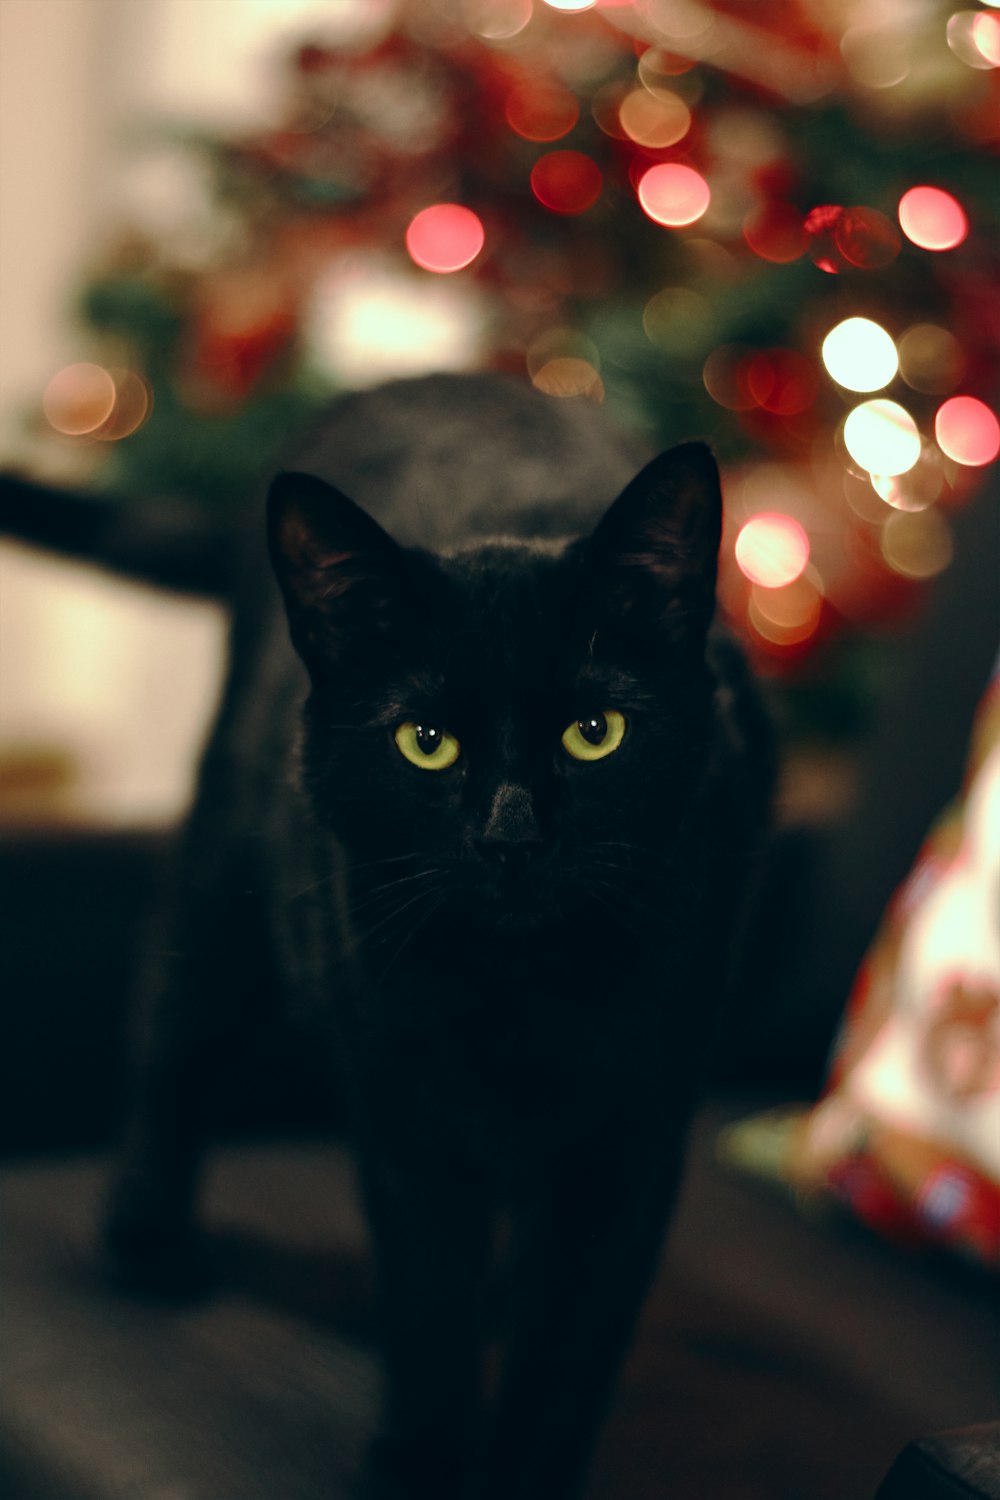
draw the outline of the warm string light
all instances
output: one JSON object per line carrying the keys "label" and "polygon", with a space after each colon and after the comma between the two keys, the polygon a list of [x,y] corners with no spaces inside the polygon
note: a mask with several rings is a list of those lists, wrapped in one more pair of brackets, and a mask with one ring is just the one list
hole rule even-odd
{"label": "warm string light", "polygon": [[704,177],[693,168],[680,163],[659,163],[647,169],[639,180],[638,197],[643,210],[655,222],[669,228],[685,227],[694,223],[704,215],[711,201],[710,187]]}
{"label": "warm string light", "polygon": [[[738,606],[755,638],[777,654],[814,637],[827,599],[838,610],[832,535],[865,551],[869,576],[928,577],[946,563],[950,548],[947,508],[964,483],[960,470],[982,468],[1000,453],[1000,424],[962,385],[982,374],[975,344],[930,321],[906,327],[879,276],[900,257],[908,274],[958,250],[970,235],[969,213],[953,192],[919,180],[897,199],[874,205],[805,197],[805,176],[766,97],[751,96],[756,84],[768,83],[757,62],[735,59],[731,41],[771,35],[766,20],[737,21],[707,0],[459,0],[448,22],[382,29],[395,46],[439,49],[433,67],[461,68],[464,86],[486,82],[499,137],[483,141],[491,172],[509,147],[510,193],[497,207],[473,170],[450,171],[447,90],[435,77],[422,104],[419,78],[410,99],[396,54],[390,70],[396,82],[377,90],[363,58],[365,100],[383,99],[355,131],[378,139],[379,160],[408,153],[405,173],[390,180],[397,250],[403,242],[412,266],[441,280],[414,291],[411,268],[394,301],[383,286],[365,304],[352,295],[360,365],[371,364],[375,345],[420,342],[431,303],[476,301],[477,329],[490,321],[490,294],[500,287],[518,321],[503,358],[524,348],[528,377],[550,396],[602,400],[628,365],[572,328],[554,327],[537,334],[570,298],[594,297],[615,273],[613,256],[587,245],[587,235],[632,212],[637,250],[658,241],[667,284],[646,289],[634,314],[661,361],[666,388],[701,383],[711,400],[735,415],[749,441],[785,454],[781,467],[798,474],[796,494],[746,489],[740,525],[726,534],[731,576],[740,576]],[[139,375],[85,365],[60,373],[45,394],[46,417],[58,432],[114,441],[141,426],[150,404],[149,388]],[[836,68],[868,110],[894,111],[917,85],[922,64],[919,45],[891,16],[862,17],[859,5],[840,39]],[[989,10],[957,10],[948,23],[947,45],[963,63],[983,74],[1000,60],[1000,22]],[[805,318],[776,319],[770,347],[761,336],[755,289],[788,273],[789,308],[799,294],[807,304]],[[739,104],[719,104],[718,78],[741,74],[748,91]],[[304,116],[326,126],[346,113],[325,94]],[[350,71],[355,64],[317,47],[309,66]],[[428,201],[466,187],[471,203],[492,203],[483,218],[465,203]],[[412,168],[422,150],[431,154],[425,194]],[[571,253],[561,257],[558,219],[581,219],[566,230]],[[734,318],[725,308],[746,289],[746,317]],[[305,167],[301,180],[321,191],[325,174]],[[493,62],[481,72],[468,43]],[[779,95],[798,98],[772,70]],[[423,298],[425,324],[406,298]],[[985,80],[964,79],[970,95]]]}
{"label": "warm string light", "polygon": [[885,398],[878,398],[861,403],[848,414],[843,427],[844,443],[851,457],[865,470],[872,474],[894,476],[905,473],[917,463],[921,452],[921,439],[914,419],[899,403]]}
{"label": "warm string light", "polygon": [[440,203],[425,208],[412,219],[406,232],[406,247],[413,261],[423,269],[440,274],[452,273],[466,268],[477,258],[485,242],[484,226],[478,216],[466,207],[455,203]]}
{"label": "warm string light", "polygon": [[581,152],[572,150],[559,150],[542,155],[536,162],[530,174],[531,189],[538,201],[552,212],[572,217],[585,212],[600,198],[603,186],[603,175],[593,159]]}
{"label": "warm string light", "polygon": [[849,390],[859,392],[875,391],[883,388],[896,376],[899,363],[895,344],[887,332],[872,320],[860,317],[851,317],[838,324],[823,340],[821,352],[823,362],[828,372],[837,383]]}
{"label": "warm string light", "polygon": [[50,426],[61,436],[111,442],[120,441],[138,430],[148,418],[152,408],[152,393],[149,384],[136,372],[122,368],[106,368],[92,362],[77,362],[58,371],[46,385],[42,398],[42,410]]}
{"label": "warm string light", "polygon": [[992,411],[982,402],[972,396],[960,395],[949,399],[939,407],[935,417],[935,436],[941,450],[950,458],[963,466],[980,467],[989,464],[1000,454],[1000,424]]}
{"label": "warm string light", "polygon": [[968,223],[964,210],[956,199],[944,190],[932,186],[922,185],[911,188],[901,197],[898,207],[899,221],[905,235],[916,245],[924,249],[939,252],[953,249],[964,241],[968,232]]}
{"label": "warm string light", "polygon": [[810,558],[810,545],[807,533],[796,519],[784,513],[766,512],[754,516],[741,527],[735,542],[735,557],[740,570],[752,583],[768,588],[779,588],[792,583],[804,573]]}
{"label": "warm string light", "polygon": [[1000,20],[980,11],[963,10],[955,13],[949,18],[946,29],[948,46],[962,62],[973,69],[985,71],[1000,66]]}

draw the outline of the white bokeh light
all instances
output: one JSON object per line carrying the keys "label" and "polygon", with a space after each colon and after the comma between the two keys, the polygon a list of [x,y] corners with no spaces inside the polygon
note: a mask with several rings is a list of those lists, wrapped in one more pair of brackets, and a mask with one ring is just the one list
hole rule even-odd
{"label": "white bokeh light", "polygon": [[824,367],[838,384],[852,391],[864,392],[882,389],[896,376],[899,366],[895,344],[886,330],[872,320],[861,317],[851,317],[837,324],[823,340],[821,351]]}
{"label": "white bokeh light", "polygon": [[451,277],[431,278],[401,273],[377,257],[348,258],[335,264],[314,290],[305,322],[311,363],[323,373],[339,382],[363,386],[382,380],[440,370],[474,369],[481,356],[486,318],[483,300],[476,287],[455,284]]}
{"label": "white bokeh light", "polygon": [[914,420],[906,410],[897,403],[885,398],[863,402],[849,414],[844,425],[844,441],[850,455],[866,471],[883,476],[893,476],[906,472],[916,464],[921,455],[921,439]]}

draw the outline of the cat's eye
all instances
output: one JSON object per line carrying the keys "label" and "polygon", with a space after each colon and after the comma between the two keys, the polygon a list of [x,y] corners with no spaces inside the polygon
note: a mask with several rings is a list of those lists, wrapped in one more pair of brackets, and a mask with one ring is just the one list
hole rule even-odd
{"label": "cat's eye", "polygon": [[572,758],[582,761],[596,761],[606,757],[618,749],[625,735],[626,723],[624,716],[616,710],[610,710],[587,716],[569,725],[562,736],[562,746]]}
{"label": "cat's eye", "polygon": [[412,764],[422,769],[438,771],[446,770],[456,763],[460,753],[460,746],[458,740],[437,726],[409,721],[397,727],[394,735],[395,743],[401,754]]}

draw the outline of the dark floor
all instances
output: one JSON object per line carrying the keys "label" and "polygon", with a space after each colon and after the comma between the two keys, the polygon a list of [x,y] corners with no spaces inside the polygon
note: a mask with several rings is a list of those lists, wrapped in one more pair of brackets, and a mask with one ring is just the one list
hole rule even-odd
{"label": "dark floor", "polygon": [[[309,1144],[229,1149],[219,1156],[208,1198],[224,1278],[218,1295],[196,1308],[165,1310],[110,1293],[95,1276],[88,1241],[105,1173],[98,1162],[8,1167],[2,1178],[5,1222],[0,1442],[6,1455],[0,1477],[5,1500],[336,1500],[346,1489],[373,1414],[377,1374],[367,1341],[370,1294],[364,1233],[352,1193],[349,1163],[339,1146]],[[712,1146],[725,1107],[701,1116],[680,1216],[596,1459],[588,1500],[867,1500],[902,1444],[931,1430],[993,1418],[1000,1403],[1000,1315],[982,1283],[931,1270],[860,1234],[800,1220],[784,1201],[716,1166]]]}

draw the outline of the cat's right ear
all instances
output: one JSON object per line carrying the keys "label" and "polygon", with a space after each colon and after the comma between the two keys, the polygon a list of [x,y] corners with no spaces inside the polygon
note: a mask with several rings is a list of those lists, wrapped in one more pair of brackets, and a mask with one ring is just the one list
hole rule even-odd
{"label": "cat's right ear", "polygon": [[400,548],[370,516],[334,487],[310,475],[286,471],[273,480],[268,497],[268,531],[271,560],[284,597],[293,643],[314,676],[338,664],[361,643],[374,646],[390,634],[402,603],[404,566]]}

